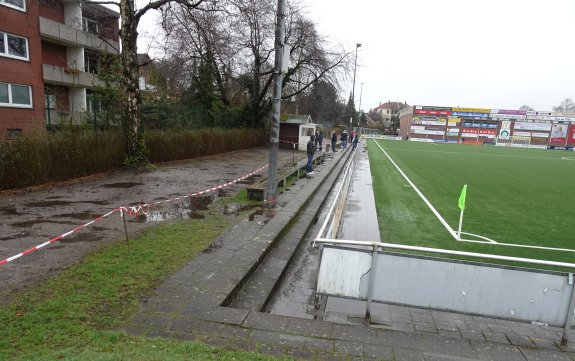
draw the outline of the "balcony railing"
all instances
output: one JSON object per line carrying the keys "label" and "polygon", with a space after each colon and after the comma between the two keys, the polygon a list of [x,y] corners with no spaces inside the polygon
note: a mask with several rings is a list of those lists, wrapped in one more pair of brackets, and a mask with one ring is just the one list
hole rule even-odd
{"label": "balcony railing", "polygon": [[96,75],[74,69],[64,68],[47,64],[43,64],[43,77],[44,81],[51,83],[65,85],[69,86],[84,87],[104,86],[104,84]]}
{"label": "balcony railing", "polygon": [[41,17],[39,18],[40,32],[43,38],[49,39],[61,44],[66,45],[81,46],[102,52],[113,54],[117,54],[119,50],[119,44],[112,40],[99,38],[97,35],[78,30],[64,24]]}

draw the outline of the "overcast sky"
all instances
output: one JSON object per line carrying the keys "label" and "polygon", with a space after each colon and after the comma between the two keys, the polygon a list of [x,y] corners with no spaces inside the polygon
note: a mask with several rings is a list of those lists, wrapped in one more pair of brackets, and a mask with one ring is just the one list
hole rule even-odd
{"label": "overcast sky", "polygon": [[[538,110],[550,110],[566,98],[575,98],[575,0],[488,0],[476,1],[454,0],[358,0],[352,1],[316,0],[300,0],[318,26],[320,32],[334,44],[341,44],[349,51],[355,51],[355,43],[362,44],[358,52],[355,99],[358,107],[361,94],[362,109],[366,111],[387,100],[405,102],[409,104],[514,109],[526,104]],[[151,35],[156,28],[146,21],[140,33]],[[347,101],[352,87],[352,73],[342,95]]]}
{"label": "overcast sky", "polygon": [[364,82],[362,96],[362,108],[366,111],[385,101],[405,101],[409,104],[516,109],[524,104],[539,110],[549,110],[568,97],[575,99],[575,0],[488,0],[476,1],[454,0],[399,0],[393,1],[357,0],[350,2],[327,0],[309,0],[310,11],[321,32],[351,50],[359,43],[355,98],[359,106],[360,84]]}

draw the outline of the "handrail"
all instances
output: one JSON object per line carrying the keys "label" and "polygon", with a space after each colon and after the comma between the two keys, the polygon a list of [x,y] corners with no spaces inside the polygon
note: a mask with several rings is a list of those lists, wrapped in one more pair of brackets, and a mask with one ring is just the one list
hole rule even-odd
{"label": "handrail", "polygon": [[[321,237],[324,233],[327,226],[332,220],[332,214],[338,201],[343,188],[346,184],[345,180],[350,173],[354,163],[353,158],[348,164],[344,174],[343,179],[336,192],[336,196],[335,196],[333,201],[327,214],[325,220],[320,229],[315,239],[321,239]],[[315,246],[315,240],[312,245]]]}
{"label": "handrail", "polygon": [[498,255],[459,251],[432,248],[397,244],[376,242],[347,240],[320,238],[318,237],[313,241],[319,243],[324,243],[350,245],[354,245],[374,247],[390,248],[395,249],[417,251],[441,254],[464,256],[486,259],[492,259],[533,264],[570,268],[575,269],[575,264],[571,263],[559,262],[525,258],[504,256]]}

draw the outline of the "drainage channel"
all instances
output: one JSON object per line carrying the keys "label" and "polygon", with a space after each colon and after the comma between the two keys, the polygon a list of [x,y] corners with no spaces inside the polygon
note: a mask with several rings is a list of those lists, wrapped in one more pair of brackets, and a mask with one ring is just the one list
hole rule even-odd
{"label": "drainage channel", "polygon": [[[310,319],[320,319],[340,323],[365,324],[365,318],[366,302],[335,297],[316,296],[315,291],[320,259],[320,248],[312,247],[312,243],[327,215],[327,207],[318,214],[318,222],[311,226],[305,238],[285,273],[270,301],[267,306],[266,311],[275,314]],[[338,233],[341,238],[347,239],[380,238],[374,206],[366,201],[371,192],[371,173],[365,148],[360,150],[355,155],[353,171],[346,202],[345,211],[341,228]],[[372,314],[384,314],[379,305],[373,305]],[[326,200],[325,204],[331,204],[335,197],[334,190]],[[343,180],[339,178],[337,183],[333,185],[333,190],[337,189]]]}
{"label": "drainage channel", "polygon": [[[264,311],[268,310],[278,288],[283,285],[284,276],[294,261],[309,248],[309,237],[313,237],[316,224],[322,224],[326,206],[330,201],[331,190],[338,181],[347,161],[340,159],[338,164],[331,173],[318,188],[305,207],[286,230],[274,242],[274,246],[236,293],[234,298],[225,306],[256,311]],[[289,191],[297,193],[299,188],[305,186],[306,179],[301,179],[291,186]],[[323,165],[315,169],[317,173],[323,171]],[[294,310],[289,315],[298,316],[299,311]],[[301,282],[306,282],[310,277],[302,277]]]}

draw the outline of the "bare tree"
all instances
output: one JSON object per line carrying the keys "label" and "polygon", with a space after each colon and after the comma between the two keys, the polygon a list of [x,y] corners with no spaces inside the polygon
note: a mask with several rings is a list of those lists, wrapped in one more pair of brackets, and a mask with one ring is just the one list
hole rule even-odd
{"label": "bare tree", "polygon": [[[205,13],[192,12],[186,8],[174,6],[165,11],[162,24],[168,36],[166,54],[173,57],[177,54],[193,65],[198,57],[205,58],[207,54],[213,54],[214,79],[219,100],[226,106],[241,106],[241,123],[246,126],[258,126],[268,113],[271,105],[270,99],[273,74],[275,4],[274,0],[220,0],[216,11]],[[309,92],[313,83],[322,80],[337,85],[338,79],[345,75],[345,67],[349,65],[350,54],[341,50],[327,49],[325,40],[320,37],[315,28],[315,24],[304,17],[298,7],[293,4],[289,7],[286,31],[286,43],[292,45],[291,55],[292,65],[283,78],[284,94],[281,98],[286,99]]]}
{"label": "bare tree", "polygon": [[560,105],[558,106],[553,107],[553,111],[557,112],[570,113],[575,113],[575,102],[570,98],[566,98],[566,99],[562,101]]}
{"label": "bare tree", "polygon": [[527,105],[524,105],[520,107],[519,110],[524,111],[534,111],[534,108],[531,107]]}

